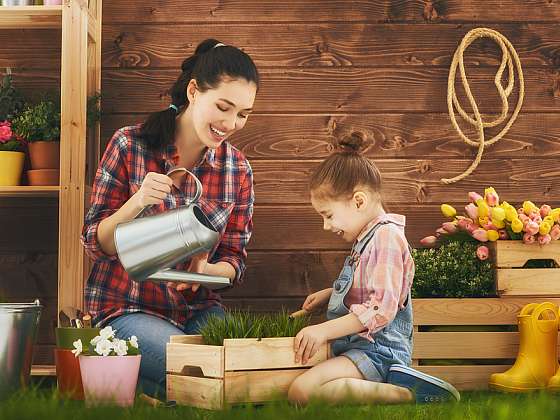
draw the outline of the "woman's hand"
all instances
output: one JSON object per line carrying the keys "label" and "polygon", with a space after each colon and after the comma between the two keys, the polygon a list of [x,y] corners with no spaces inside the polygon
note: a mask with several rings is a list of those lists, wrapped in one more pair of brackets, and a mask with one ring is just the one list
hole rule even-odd
{"label": "woman's hand", "polygon": [[150,205],[159,205],[171,191],[173,183],[172,179],[166,175],[154,172],[148,172],[143,181],[139,190],[135,194],[137,204],[139,208],[144,208]]}
{"label": "woman's hand", "polygon": [[[208,264],[208,253],[194,255],[187,270],[187,271],[192,272],[203,274],[205,273],[205,270]],[[201,284],[195,283],[174,283],[169,282],[168,285],[170,287],[176,287],[176,291],[182,291],[191,289],[194,294],[199,288]]]}
{"label": "woman's hand", "polygon": [[332,293],[332,288],[330,288],[321,290],[309,295],[304,302],[301,308],[308,312],[312,312],[321,307],[327,304],[328,300],[329,300]]}
{"label": "woman's hand", "polygon": [[295,363],[300,363],[300,359],[304,366],[308,361],[311,358],[315,355],[321,346],[327,342],[327,335],[322,323],[317,325],[314,325],[303,328],[296,336],[294,340]]}

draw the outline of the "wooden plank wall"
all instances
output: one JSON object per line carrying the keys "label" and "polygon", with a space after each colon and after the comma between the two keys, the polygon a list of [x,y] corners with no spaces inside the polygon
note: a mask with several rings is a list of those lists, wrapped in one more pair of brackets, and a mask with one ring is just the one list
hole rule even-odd
{"label": "wooden plank wall", "polygon": [[[103,103],[102,138],[105,143],[118,127],[143,120],[148,112],[168,106],[166,91],[177,75],[182,59],[192,53],[197,43],[208,37],[241,47],[255,59],[262,76],[262,85],[249,124],[231,140],[250,159],[255,172],[256,208],[245,284],[227,293],[228,303],[263,311],[297,307],[309,292],[328,286],[335,276],[349,246],[322,230],[322,223],[309,204],[306,180],[313,167],[331,151],[334,137],[355,128],[373,138],[368,153],[384,174],[388,207],[408,217],[407,237],[415,245],[442,221],[437,208],[442,201],[463,205],[468,191],[493,185],[508,202],[517,203],[525,199],[560,205],[557,158],[560,154],[560,3],[547,0],[409,0],[350,1],[320,0],[291,1],[251,0],[212,1],[156,0],[148,2],[113,0],[103,5]],[[455,175],[468,167],[476,152],[464,145],[452,128],[447,114],[446,93],[450,60],[463,35],[479,25],[499,30],[512,42],[521,57],[526,83],[526,96],[521,115],[506,138],[487,150],[483,161],[473,176],[457,184],[445,186],[438,179]],[[15,66],[17,77],[29,92],[57,84],[59,55],[56,32],[23,32],[16,41],[5,32],[0,34],[0,67]],[[36,282],[50,293],[56,285],[56,234],[56,207],[39,210],[49,222],[36,224],[48,243],[36,244],[28,234],[15,239],[18,251],[8,251],[14,242],[0,240],[3,267],[12,267],[2,273],[16,273],[25,262],[27,272],[50,261],[48,269],[40,270]],[[479,41],[466,52],[467,70],[475,96],[484,113],[498,113],[498,95],[491,81],[500,58],[497,47],[489,40]],[[16,274],[0,274],[3,294],[24,286],[3,287]],[[28,214],[22,210],[15,220],[23,224]],[[17,223],[7,228],[17,237]],[[0,215],[5,211],[6,199],[1,199]],[[52,343],[50,334],[44,334],[43,343]],[[38,257],[30,263],[29,255]]]}

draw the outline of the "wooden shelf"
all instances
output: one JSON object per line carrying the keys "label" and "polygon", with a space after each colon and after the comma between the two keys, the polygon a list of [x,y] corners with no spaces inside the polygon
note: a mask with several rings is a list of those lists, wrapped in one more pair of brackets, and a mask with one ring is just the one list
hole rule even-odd
{"label": "wooden shelf", "polygon": [[34,376],[56,376],[56,367],[53,365],[32,365],[31,371],[31,375]]}
{"label": "wooden shelf", "polygon": [[0,197],[43,197],[58,197],[60,190],[60,186],[0,186]]}
{"label": "wooden shelf", "polygon": [[62,6],[0,6],[0,29],[60,29],[62,26]]}

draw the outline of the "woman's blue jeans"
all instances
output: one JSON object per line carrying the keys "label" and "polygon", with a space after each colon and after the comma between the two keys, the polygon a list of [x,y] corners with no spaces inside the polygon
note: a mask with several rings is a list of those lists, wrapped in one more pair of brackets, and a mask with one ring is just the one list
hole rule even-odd
{"label": "woman's blue jeans", "polygon": [[200,327],[206,323],[208,317],[212,315],[224,317],[224,310],[218,306],[213,306],[205,310],[199,311],[188,321],[182,330],[178,328],[169,322],[155,316],[139,312],[123,315],[108,322],[116,332],[116,336],[121,339],[128,339],[134,334],[138,339],[141,356],[139,386],[142,392],[165,399],[166,390],[166,345],[171,335],[198,334]]}

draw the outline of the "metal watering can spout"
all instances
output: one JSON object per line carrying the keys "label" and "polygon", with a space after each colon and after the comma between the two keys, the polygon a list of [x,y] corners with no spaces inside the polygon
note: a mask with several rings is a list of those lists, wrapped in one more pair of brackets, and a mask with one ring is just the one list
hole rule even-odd
{"label": "metal watering can spout", "polygon": [[192,176],[197,188],[195,196],[188,204],[156,215],[138,218],[142,211],[132,220],[117,225],[114,236],[118,256],[122,265],[133,280],[138,281],[162,281],[199,283],[212,288],[220,288],[228,286],[232,283],[229,278],[181,271],[170,269],[176,264],[197,254],[210,252],[219,241],[219,234],[204,213],[196,203],[202,194],[202,185],[195,175],[185,169],[184,171]]}

